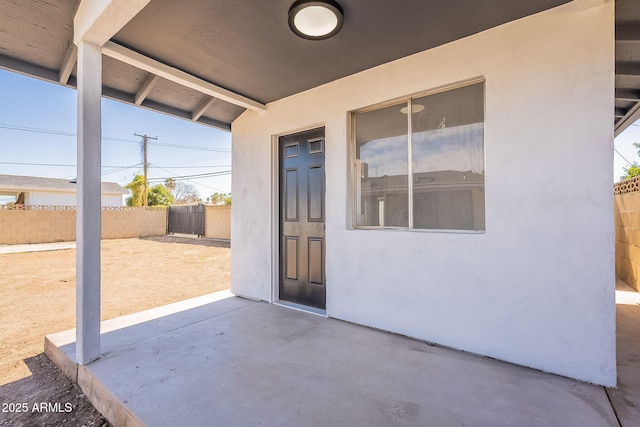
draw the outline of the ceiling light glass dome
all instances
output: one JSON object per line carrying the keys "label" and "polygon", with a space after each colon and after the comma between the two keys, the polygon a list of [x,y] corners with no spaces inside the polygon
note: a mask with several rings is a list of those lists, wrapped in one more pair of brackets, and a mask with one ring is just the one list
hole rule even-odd
{"label": "ceiling light glass dome", "polygon": [[343,10],[337,2],[331,0],[317,1],[297,0],[291,7],[289,11],[288,22],[291,29],[295,34],[303,38],[311,40],[320,40],[329,38],[338,33],[342,27],[343,21]]}

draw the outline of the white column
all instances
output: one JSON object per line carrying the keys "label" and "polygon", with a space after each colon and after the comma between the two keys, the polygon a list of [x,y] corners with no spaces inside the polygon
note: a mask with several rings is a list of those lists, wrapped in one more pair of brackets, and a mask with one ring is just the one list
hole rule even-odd
{"label": "white column", "polygon": [[76,229],[77,254],[76,265],[76,359],[78,363],[84,365],[100,357],[100,248],[101,226],[101,101],[102,79],[102,49],[105,43],[119,31],[138,13],[148,4],[151,0],[80,0],[74,19],[74,42],[78,47],[77,71],[78,83],[78,170],[77,174],[78,190]]}
{"label": "white column", "polygon": [[78,141],[77,160],[78,164],[77,177],[78,189],[77,198],[76,239],[77,252],[76,265],[76,359],[79,364],[84,365],[100,357],[100,249],[101,227],[101,101],[102,79],[102,54],[101,47],[81,40],[78,45],[77,75],[78,79]]}

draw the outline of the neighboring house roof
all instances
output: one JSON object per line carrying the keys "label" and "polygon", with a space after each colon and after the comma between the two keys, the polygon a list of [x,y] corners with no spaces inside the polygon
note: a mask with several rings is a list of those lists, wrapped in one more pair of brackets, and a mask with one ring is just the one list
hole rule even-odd
{"label": "neighboring house roof", "polygon": [[[38,177],[0,174],[0,190],[21,192],[26,191],[45,191],[68,192],[77,192],[77,184],[75,180]],[[128,190],[116,183],[112,182],[102,182],[102,194],[129,194]]]}

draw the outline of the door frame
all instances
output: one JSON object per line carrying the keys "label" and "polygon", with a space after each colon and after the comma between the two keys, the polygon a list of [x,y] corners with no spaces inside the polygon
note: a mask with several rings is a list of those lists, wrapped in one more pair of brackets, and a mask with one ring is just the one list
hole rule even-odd
{"label": "door frame", "polygon": [[[270,199],[271,206],[269,218],[271,226],[271,291],[269,303],[282,305],[291,308],[328,317],[326,307],[324,311],[279,300],[280,266],[280,199],[279,192],[280,180],[279,141],[280,137],[324,127],[325,129],[325,141],[324,145],[325,155],[325,171],[326,169],[326,157],[327,150],[326,137],[327,131],[325,122],[319,122],[314,124],[298,128],[294,128],[271,135],[271,195]],[[326,233],[325,235],[325,278],[326,276]],[[326,175],[325,177],[325,199],[326,197]],[[327,215],[326,210],[325,213],[325,222]]]}

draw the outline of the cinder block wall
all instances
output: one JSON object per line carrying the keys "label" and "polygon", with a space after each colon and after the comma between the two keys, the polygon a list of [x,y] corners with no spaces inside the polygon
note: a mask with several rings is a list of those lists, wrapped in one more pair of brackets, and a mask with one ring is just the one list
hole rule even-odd
{"label": "cinder block wall", "polygon": [[[14,244],[45,243],[63,241],[74,241],[76,237],[76,209],[62,207],[42,206],[31,206],[24,210],[16,210],[0,209],[0,244]],[[120,207],[115,208],[105,207],[102,212],[102,238],[107,239],[162,236],[166,234],[166,221],[167,211],[163,208],[142,208]]]}
{"label": "cinder block wall", "polygon": [[205,206],[205,237],[223,239],[231,239],[231,206],[223,205],[225,206]]}
{"label": "cinder block wall", "polygon": [[167,208],[144,208],[140,207],[134,208],[103,208],[102,215],[102,239],[130,238],[162,236],[166,235],[167,219]]}
{"label": "cinder block wall", "polygon": [[71,241],[75,240],[75,226],[76,210],[58,210],[0,210],[0,244],[47,243],[61,241]]}
{"label": "cinder block wall", "polygon": [[638,189],[640,181],[637,177],[614,185],[616,194],[614,199],[615,211],[616,249],[616,275],[640,292],[640,193]]}

